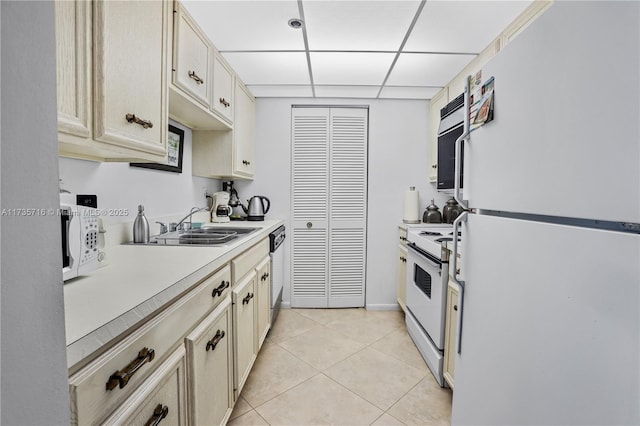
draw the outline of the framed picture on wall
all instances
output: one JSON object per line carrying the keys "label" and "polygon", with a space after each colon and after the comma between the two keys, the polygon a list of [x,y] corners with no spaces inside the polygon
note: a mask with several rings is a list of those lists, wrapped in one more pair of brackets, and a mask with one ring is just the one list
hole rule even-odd
{"label": "framed picture on wall", "polygon": [[160,170],[178,173],[182,173],[183,154],[184,142],[184,131],[174,126],[170,125],[168,126],[167,143],[167,149],[168,153],[167,158],[167,163],[130,163],[130,166]]}

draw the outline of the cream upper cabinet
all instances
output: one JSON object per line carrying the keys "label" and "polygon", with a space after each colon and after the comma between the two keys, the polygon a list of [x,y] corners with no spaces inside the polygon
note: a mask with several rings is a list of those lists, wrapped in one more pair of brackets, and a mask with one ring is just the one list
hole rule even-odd
{"label": "cream upper cabinet", "polygon": [[166,141],[168,120],[167,105],[167,91],[169,23],[170,2],[164,1],[94,1],[94,8],[94,138],[99,141],[144,153],[143,157],[152,160],[164,159],[166,155]]}
{"label": "cream upper cabinet", "polygon": [[270,312],[271,281],[270,272],[270,259],[267,255],[256,267],[257,278],[256,283],[256,333],[256,350],[259,351],[263,344],[269,330],[271,317]]}
{"label": "cream upper cabinet", "polygon": [[91,3],[84,1],[55,1],[56,29],[57,85],[58,126],[60,142],[77,140],[81,142],[92,137],[92,109],[91,82],[92,20]]}
{"label": "cream upper cabinet", "polygon": [[[214,178],[229,178],[252,179],[254,174],[255,99],[241,81],[235,78],[235,118],[233,130],[223,131],[193,131],[193,175]],[[214,105],[216,100],[214,95]]]}
{"label": "cream upper cabinet", "polygon": [[80,1],[56,2],[56,32],[59,135],[59,152],[61,156],[106,161],[162,161],[166,158],[167,112],[167,82],[170,27],[169,23],[170,7],[167,1],[136,1],[122,2],[97,0],[92,2]]}
{"label": "cream upper cabinet", "polygon": [[233,346],[231,304],[231,297],[229,296],[185,339],[186,345],[188,370],[187,374],[190,398],[190,424],[195,425],[216,424],[214,425],[226,424],[231,413],[234,404],[233,395]]}
{"label": "cream upper cabinet", "polygon": [[234,101],[233,97],[234,91],[234,73],[230,66],[225,61],[220,54],[216,51],[214,61],[214,71],[213,96],[212,109],[231,123],[234,119]]}
{"label": "cream upper cabinet", "polygon": [[234,153],[233,157],[234,169],[232,174],[236,176],[241,176],[249,178],[253,177],[254,173],[254,139],[255,117],[255,100],[253,96],[242,82],[237,78],[235,88],[235,96],[236,110],[234,128]]}
{"label": "cream upper cabinet", "polygon": [[213,61],[214,49],[211,43],[181,4],[176,1],[174,16],[174,42],[172,78],[172,83],[183,90],[207,108],[211,107]]}
{"label": "cream upper cabinet", "polygon": [[437,138],[440,121],[440,111],[448,102],[448,95],[449,91],[448,87],[445,87],[435,95],[430,101],[429,122],[429,136],[430,158],[429,181],[432,182],[436,182],[437,178],[438,156],[438,145]]}

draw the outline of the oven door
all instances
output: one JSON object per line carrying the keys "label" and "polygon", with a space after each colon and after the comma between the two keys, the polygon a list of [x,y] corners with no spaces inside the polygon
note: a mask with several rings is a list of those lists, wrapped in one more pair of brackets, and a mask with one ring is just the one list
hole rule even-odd
{"label": "oven door", "polygon": [[443,263],[439,260],[409,242],[408,246],[407,295],[406,305],[408,309],[429,336],[434,345],[440,350],[444,350],[444,329],[446,298],[447,273],[446,262],[443,273]]}

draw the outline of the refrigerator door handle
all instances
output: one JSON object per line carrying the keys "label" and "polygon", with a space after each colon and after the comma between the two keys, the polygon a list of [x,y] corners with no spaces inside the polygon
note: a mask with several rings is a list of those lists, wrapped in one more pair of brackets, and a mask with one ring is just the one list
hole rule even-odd
{"label": "refrigerator door handle", "polygon": [[462,200],[461,187],[462,157],[461,152],[462,142],[469,139],[470,133],[471,133],[469,119],[470,102],[469,97],[470,87],[469,82],[470,76],[467,76],[465,83],[464,96],[464,110],[463,133],[455,142],[454,171],[454,191],[453,195],[458,204],[466,210],[468,209],[468,205],[467,200]]}
{"label": "refrigerator door handle", "polygon": [[[453,275],[452,280],[460,287],[459,292],[459,297],[458,310],[459,314],[457,336],[458,336],[457,343],[457,353],[461,355],[461,343],[463,318],[464,304],[464,299],[465,281],[458,279],[456,272],[458,269],[458,239],[453,237]],[[453,235],[457,237],[459,227],[461,222],[466,222],[467,220],[468,212],[465,211],[460,214],[453,223]]]}

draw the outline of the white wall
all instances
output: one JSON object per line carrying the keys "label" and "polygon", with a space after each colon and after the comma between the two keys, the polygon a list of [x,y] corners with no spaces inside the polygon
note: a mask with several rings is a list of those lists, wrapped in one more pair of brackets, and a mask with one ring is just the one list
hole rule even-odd
{"label": "white wall", "polygon": [[[1,259],[1,423],[9,425],[56,425],[69,424],[70,417],[66,357],[60,231],[59,218],[55,216],[18,216],[2,214]],[[1,25],[1,115],[1,209],[36,208],[59,208],[58,185],[54,3],[49,1],[35,2],[1,1],[0,5]]]}
{"label": "white wall", "polygon": [[[404,191],[413,185],[420,193],[421,214],[432,197],[441,208],[448,197],[437,193],[434,186],[428,182],[429,162],[428,135],[428,102],[411,100],[329,99],[284,99],[258,98],[256,104],[256,169],[254,182],[237,181],[236,186],[242,201],[255,194],[267,196],[273,202],[268,217],[285,219],[287,228],[291,226],[291,203],[290,196],[291,174],[291,105],[369,105],[369,155],[368,222],[366,304],[368,308],[391,309],[396,308],[396,280],[398,233],[397,226],[402,222]],[[284,298],[287,303],[290,299],[290,268],[286,269]],[[285,246],[285,264],[290,265],[290,237]]]}
{"label": "white wall", "polygon": [[[137,206],[142,203],[145,207],[145,213],[148,218],[186,214],[192,206],[206,206],[205,189],[211,193],[221,190],[221,185],[218,180],[192,176],[192,133],[190,129],[170,119],[171,124],[185,131],[185,144],[183,154],[182,174],[144,168],[132,167],[127,163],[104,163],[64,158],[59,158],[59,169],[64,188],[74,193],[97,194],[99,209],[129,209],[129,216],[107,216],[108,223],[133,222],[137,213]],[[152,223],[151,233],[156,234],[159,230],[158,225]]]}

